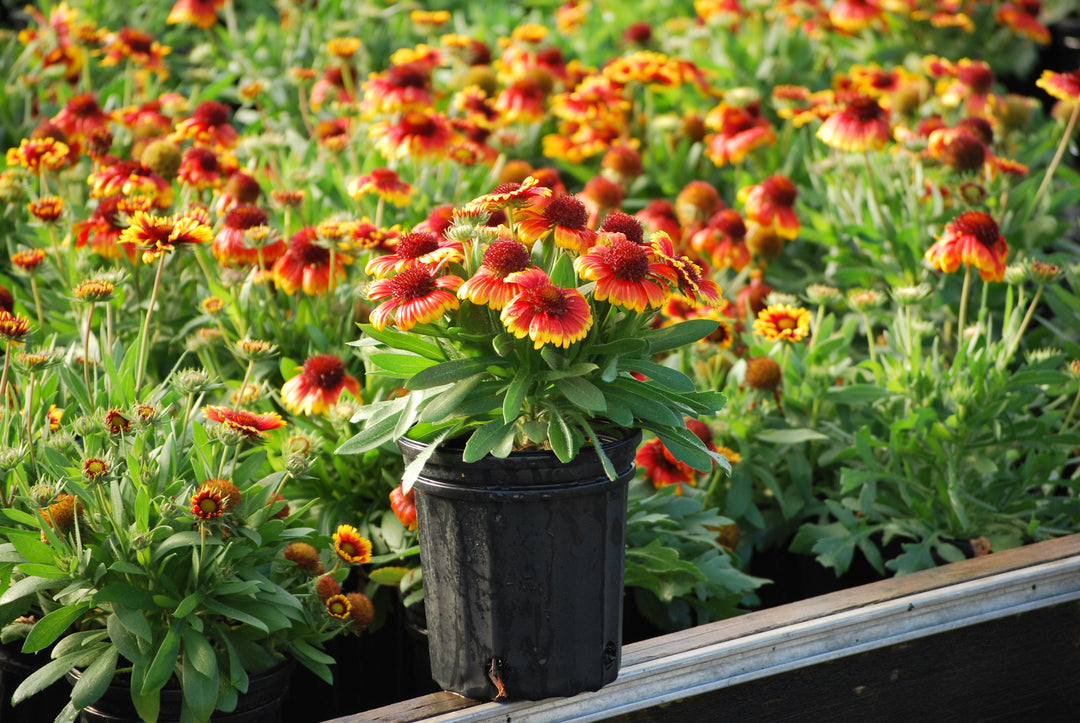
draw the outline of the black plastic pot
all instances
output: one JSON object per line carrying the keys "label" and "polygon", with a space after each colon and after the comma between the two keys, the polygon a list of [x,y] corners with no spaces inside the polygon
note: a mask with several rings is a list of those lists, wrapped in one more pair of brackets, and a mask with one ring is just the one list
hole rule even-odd
{"label": "black plastic pot", "polygon": [[59,682],[46,690],[25,700],[15,707],[11,703],[12,695],[20,684],[31,674],[51,660],[47,653],[27,654],[20,651],[22,641],[12,644],[0,644],[0,723],[40,723],[44,721],[52,721],[63,708],[66,702],[64,684]]}
{"label": "black plastic pot", "polygon": [[[552,453],[540,451],[515,452],[505,459],[488,457],[476,463],[463,463],[460,448],[441,447],[426,464],[415,487],[432,677],[441,688],[475,699],[540,699],[598,689],[617,677],[621,655],[621,634],[628,482],[634,474],[634,457],[641,435],[635,431],[626,438],[603,445],[619,476],[609,481],[593,448],[586,448],[571,464],[562,464]],[[407,461],[413,459],[425,446],[406,439],[398,442]]]}
{"label": "black plastic pot", "polygon": [[[296,665],[295,661],[290,660],[261,673],[250,673],[248,691],[238,697],[236,709],[232,712],[215,712],[211,719],[211,723],[283,723],[282,703],[288,692],[289,683]],[[142,722],[131,701],[130,680],[125,676],[118,675],[98,701],[81,712],[79,720],[83,723],[138,723]],[[180,723],[182,691],[178,682],[171,681],[161,690],[161,703],[158,723]],[[65,676],[72,685],[79,680],[82,671],[74,669]]]}

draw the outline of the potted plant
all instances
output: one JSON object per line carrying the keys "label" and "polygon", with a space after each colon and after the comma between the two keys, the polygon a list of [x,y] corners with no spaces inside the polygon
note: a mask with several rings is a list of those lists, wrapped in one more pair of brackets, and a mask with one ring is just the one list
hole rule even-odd
{"label": "potted plant", "polygon": [[[69,702],[57,720],[71,720],[82,710],[83,720],[230,720],[229,712],[274,720],[297,662],[329,682],[333,659],[322,651],[323,643],[338,633],[362,630],[371,621],[372,605],[361,592],[343,594],[341,584],[351,566],[369,560],[372,546],[351,526],[341,526],[331,541],[305,524],[305,509],[291,509],[281,493],[291,471],[273,468],[261,439],[285,423],[279,415],[197,403],[211,386],[203,370],[181,369],[157,389],[152,402],[119,404],[130,386],[136,353],[128,353],[108,364],[99,404],[75,420],[77,436],[56,430],[30,436],[22,448],[6,450],[0,552],[5,571],[1,605],[5,637],[22,634],[22,652],[51,651],[51,660],[28,676],[13,694],[15,705],[66,676],[72,683]],[[16,364],[54,387],[67,385],[73,400],[89,402],[78,375],[55,374],[59,353],[23,352]],[[31,412],[41,402],[29,377],[24,385],[29,420],[39,418]]]}
{"label": "potted plant", "polygon": [[679,461],[702,471],[727,462],[687,428],[685,419],[715,413],[724,404],[721,394],[698,391],[681,369],[658,358],[712,332],[717,321],[700,319],[658,329],[651,325],[657,309],[677,293],[704,304],[719,302],[719,289],[660,232],[646,239],[640,222],[624,213],[611,213],[597,232],[589,225],[590,210],[582,198],[553,190],[532,176],[501,186],[455,210],[444,234],[418,228],[402,236],[392,253],[373,258],[365,269],[373,278],[367,297],[377,303],[358,341],[370,373],[402,379],[402,393],[363,406],[353,418],[365,428],[341,446],[338,453],[362,452],[396,440],[407,460],[401,492],[415,494],[434,678],[445,688],[475,697],[547,697],[597,688],[618,674],[627,489],[641,429],[660,437]]}

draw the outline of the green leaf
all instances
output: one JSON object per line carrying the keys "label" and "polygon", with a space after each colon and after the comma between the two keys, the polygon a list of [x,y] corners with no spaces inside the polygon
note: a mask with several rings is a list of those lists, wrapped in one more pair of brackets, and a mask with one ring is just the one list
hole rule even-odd
{"label": "green leaf", "polygon": [[0,597],[0,605],[4,605],[35,593],[62,587],[64,583],[63,579],[32,577],[26,577],[11,584]]}
{"label": "green leaf", "polygon": [[8,540],[13,544],[15,548],[28,562],[55,565],[56,559],[56,552],[47,544],[41,541],[39,533],[34,534],[11,531],[7,533]]}
{"label": "green leaf", "polygon": [[450,386],[446,390],[439,393],[429,400],[419,415],[419,422],[432,423],[443,421],[454,415],[456,409],[461,402],[469,398],[473,391],[482,380],[484,376],[483,374],[476,374]]}
{"label": "green leaf", "polygon": [[208,678],[214,678],[217,674],[217,658],[212,646],[204,637],[192,629],[188,628],[182,632],[183,650],[184,657],[191,662],[193,666],[199,673]]}
{"label": "green leaf", "polygon": [[204,602],[205,607],[211,611],[250,625],[265,633],[269,633],[270,631],[266,624],[259,618],[235,607],[214,599],[209,599]]}
{"label": "green leaf", "polygon": [[335,454],[355,454],[365,452],[393,439],[394,431],[405,409],[404,401],[401,405],[388,406],[386,415],[379,418],[375,422],[366,424],[363,430],[344,442],[335,450]]}
{"label": "green leaf", "polygon": [[184,618],[191,614],[199,603],[202,601],[203,595],[196,592],[190,594],[182,600],[172,613],[175,618]]}
{"label": "green leaf", "polygon": [[[444,355],[437,345],[423,340],[415,334],[404,333],[390,329],[378,330],[369,324],[362,324],[358,326],[364,334],[371,338],[383,343],[392,348],[399,349],[411,352],[434,361],[440,361],[444,359]],[[352,342],[351,345],[357,345],[357,342]]]}
{"label": "green leaf", "polygon": [[855,405],[866,404],[894,396],[893,392],[873,384],[853,384],[851,385],[827,389],[822,396],[827,401],[837,404]]}
{"label": "green leaf", "polygon": [[155,656],[147,669],[141,688],[141,693],[146,694],[160,690],[174,673],[178,660],[182,635],[188,624],[182,620],[174,620],[159,647]]}
{"label": "green leaf", "polygon": [[501,417],[481,426],[470,435],[463,452],[463,461],[468,462],[478,461],[491,452],[503,442],[507,436],[513,437],[515,430],[515,422],[504,422]]}
{"label": "green leaf", "polygon": [[796,444],[808,441],[829,439],[829,437],[812,429],[804,428],[798,429],[766,430],[756,434],[755,438],[762,441],[777,444]]}
{"label": "green leaf", "polygon": [[388,566],[386,567],[376,568],[369,573],[370,580],[380,585],[396,587],[400,584],[401,580],[411,571],[411,568],[395,566]]}
{"label": "green leaf", "polygon": [[718,322],[705,319],[691,319],[649,333],[646,338],[649,343],[650,354],[654,354],[682,347],[697,341],[711,334],[718,327]]}
{"label": "green leaf", "polygon": [[669,388],[679,392],[691,392],[695,391],[694,381],[683,373],[665,366],[641,359],[626,358],[621,360],[620,367],[624,370],[637,372]]}
{"label": "green leaf", "polygon": [[414,459],[408,463],[403,471],[401,483],[403,494],[407,494],[411,490],[423,467],[435,452],[439,444],[443,442],[455,428],[450,428],[442,431],[421,450]]}
{"label": "green leaf", "polygon": [[113,603],[113,612],[119,622],[128,631],[144,641],[149,642],[153,641],[153,632],[142,611],[138,609],[131,608],[119,603]]}
{"label": "green leaf", "polygon": [[438,362],[422,357],[409,354],[391,353],[376,353],[369,356],[372,363],[378,366],[380,370],[402,378],[408,378],[438,363]]}
{"label": "green leaf", "polygon": [[74,685],[71,692],[71,701],[75,707],[81,709],[97,701],[104,693],[114,678],[119,652],[115,646],[109,645],[92,663],[83,670],[79,679]]}
{"label": "green leaf", "polygon": [[131,631],[127,629],[115,613],[107,617],[106,626],[110,640],[122,655],[130,661],[137,662],[143,662],[143,656],[136,637]]}
{"label": "green leaf", "polygon": [[468,377],[485,371],[488,367],[500,365],[501,361],[498,357],[480,357],[454,360],[441,363],[427,368],[414,375],[405,385],[406,389],[415,390],[437,387],[460,381]]}
{"label": "green leaf", "polygon": [[[216,674],[216,658],[214,662],[214,673],[211,677],[198,670],[190,655],[186,650],[181,660],[182,678],[182,690],[185,707],[180,718],[183,723],[201,721],[209,721],[217,705],[219,693],[219,687]],[[208,645],[205,640],[196,634],[195,637],[201,640]]]}
{"label": "green leaf", "polygon": [[525,398],[530,387],[533,382],[533,376],[529,374],[519,373],[512,380],[509,386],[502,406],[504,422],[510,422],[516,420],[520,413]]}
{"label": "green leaf", "polygon": [[574,454],[572,433],[566,421],[557,408],[549,407],[550,415],[548,426],[548,437],[552,450],[561,462],[567,463],[573,459]]}
{"label": "green leaf", "polygon": [[22,648],[24,653],[35,653],[49,646],[61,635],[81,616],[88,607],[84,604],[76,604],[62,607],[52,611],[37,621],[27,636]]}
{"label": "green leaf", "polygon": [[119,582],[112,582],[95,594],[95,601],[99,603],[103,602],[122,603],[136,608],[149,609],[154,607],[153,595],[146,589]]}
{"label": "green leaf", "polygon": [[46,689],[65,675],[72,668],[89,664],[101,653],[102,645],[91,649],[70,653],[47,663],[32,673],[18,686],[12,697],[12,703],[16,705],[33,695]]}
{"label": "green leaf", "polygon": [[586,380],[579,377],[568,377],[555,381],[555,386],[566,399],[576,406],[586,411],[595,412],[603,412],[607,410],[607,403],[603,393],[597,386]]}

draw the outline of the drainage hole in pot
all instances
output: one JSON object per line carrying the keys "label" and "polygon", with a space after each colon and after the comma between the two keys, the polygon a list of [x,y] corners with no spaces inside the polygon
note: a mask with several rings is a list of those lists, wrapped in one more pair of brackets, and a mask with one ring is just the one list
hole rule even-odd
{"label": "drainage hole in pot", "polygon": [[617,656],[617,649],[615,643],[609,640],[604,647],[603,651],[604,655],[604,661],[605,667],[609,667],[614,664]]}

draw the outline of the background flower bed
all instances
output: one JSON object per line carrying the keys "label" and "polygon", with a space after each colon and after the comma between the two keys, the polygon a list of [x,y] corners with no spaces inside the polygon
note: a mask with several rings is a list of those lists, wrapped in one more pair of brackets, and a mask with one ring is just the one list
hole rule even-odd
{"label": "background flower bed", "polygon": [[[687,626],[754,607],[787,580],[765,563],[791,548],[840,574],[854,565],[873,576],[919,569],[975,551],[970,539],[993,550],[1074,530],[1076,517],[1076,377],[1067,364],[1078,357],[1075,228],[1076,174],[1066,162],[1038,192],[1077,99],[1008,96],[1003,83],[1038,77],[1039,26],[1009,2],[883,10],[873,3],[576,3],[487,8],[345,1],[250,7],[244,3],[178,4],[206,11],[207,29],[168,22],[170,7],[46,5],[4,43],[3,148],[18,149],[25,138],[66,139],[73,151],[57,169],[31,173],[16,153],[0,183],[8,258],[4,281],[31,333],[6,353],[56,349],[59,363],[32,382],[27,369],[10,368],[20,404],[5,418],[7,486],[36,483],[31,447],[41,457],[81,436],[78,424],[110,409],[75,394],[71,374],[104,383],[110,361],[136,382],[116,405],[154,402],[173,420],[185,409],[167,390],[187,367],[207,372],[212,383],[198,405],[281,413],[286,427],[269,435],[264,473],[290,472],[282,492],[324,536],[349,521],[374,542],[377,562],[345,583],[376,601],[375,627],[401,621],[422,595],[407,500],[393,496],[402,468],[390,444],[357,457],[333,452],[361,429],[361,405],[392,396],[402,380],[369,373],[351,342],[372,308],[364,266],[407,231],[445,229],[448,209],[530,175],[583,201],[594,230],[616,209],[637,217],[645,235],[664,230],[724,291],[727,307],[666,304],[660,318],[713,317],[721,332],[691,351],[662,360],[729,398],[703,434],[733,461],[732,472],[697,476],[647,442],[631,507],[627,577],[634,606],[655,630]],[[987,213],[1009,246],[1005,284],[932,271],[923,255],[966,210]],[[155,217],[192,217],[211,230],[213,241],[155,259],[164,273],[115,243],[126,228],[147,228],[139,208]],[[86,282],[114,284],[115,292],[89,304],[74,289]],[[874,113],[836,126],[855,95]],[[1064,15],[1067,3],[1045,3],[1037,20],[1047,25]],[[47,482],[65,490],[74,474],[57,472]],[[37,248],[46,253],[36,266],[17,261]],[[781,335],[786,318],[802,333]],[[763,309],[772,326],[752,323]]]}

